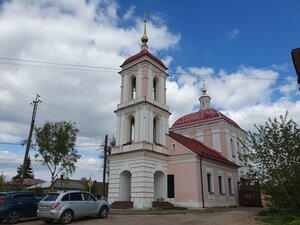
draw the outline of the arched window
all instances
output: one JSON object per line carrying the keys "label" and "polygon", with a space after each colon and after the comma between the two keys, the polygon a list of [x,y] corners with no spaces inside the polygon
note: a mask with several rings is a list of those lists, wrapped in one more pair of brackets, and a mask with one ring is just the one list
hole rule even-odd
{"label": "arched window", "polygon": [[156,100],[157,100],[157,86],[158,80],[159,79],[155,78],[153,80],[153,99]]}
{"label": "arched window", "polygon": [[129,125],[129,142],[133,142],[134,141],[135,129],[135,121],[134,117],[131,117],[129,121],[130,122]]}
{"label": "arched window", "polygon": [[153,142],[156,143],[157,141],[157,120],[155,117],[153,120]]}
{"label": "arched window", "polygon": [[131,95],[131,99],[135,99],[136,97],[136,77],[132,77],[131,82],[131,91],[130,89],[131,93],[130,92]]}
{"label": "arched window", "polygon": [[159,119],[156,115],[153,119],[153,142],[157,144],[159,144],[160,140],[159,135]]}

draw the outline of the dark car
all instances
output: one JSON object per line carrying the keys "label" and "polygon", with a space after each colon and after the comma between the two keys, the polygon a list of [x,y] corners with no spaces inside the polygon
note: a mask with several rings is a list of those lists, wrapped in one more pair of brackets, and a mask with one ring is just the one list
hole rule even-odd
{"label": "dark car", "polygon": [[9,224],[19,223],[20,219],[20,218],[35,217],[36,217],[37,207],[37,206],[40,201],[44,196],[43,194],[34,192],[9,192],[4,195],[0,195],[0,222],[4,220]]}

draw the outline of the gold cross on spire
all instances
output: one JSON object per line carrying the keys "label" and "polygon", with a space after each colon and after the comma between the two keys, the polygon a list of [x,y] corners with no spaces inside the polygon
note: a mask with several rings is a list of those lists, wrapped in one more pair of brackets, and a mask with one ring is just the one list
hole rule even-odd
{"label": "gold cross on spire", "polygon": [[202,90],[204,96],[206,93],[205,80],[203,80],[203,89]]}
{"label": "gold cross on spire", "polygon": [[144,14],[144,22],[146,22],[147,11],[145,9]]}
{"label": "gold cross on spire", "polygon": [[148,38],[146,32],[146,19],[147,13],[145,9],[144,14],[144,34],[141,39],[142,43],[146,44],[148,42]]}

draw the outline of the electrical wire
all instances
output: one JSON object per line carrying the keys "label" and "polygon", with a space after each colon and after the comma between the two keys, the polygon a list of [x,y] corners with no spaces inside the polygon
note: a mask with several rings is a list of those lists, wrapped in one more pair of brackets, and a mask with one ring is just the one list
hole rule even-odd
{"label": "electrical wire", "polygon": [[119,70],[118,68],[106,67],[94,66],[88,65],[74,64],[60,63],[45,61],[30,60],[22,59],[10,58],[4,57],[0,57],[0,59],[2,59],[12,61],[14,61],[29,62],[43,64],[57,65],[68,66],[79,67],[92,68],[97,69],[114,70]]}
{"label": "electrical wire", "polygon": [[[80,64],[75,64],[61,63],[45,61],[31,60],[12,58],[4,57],[0,57],[0,59],[10,61],[14,61],[28,63],[33,63],[51,65],[55,65],[60,66],[62,67],[48,66],[30,64],[10,63],[0,62],[0,64],[14,65],[27,66],[38,67],[42,68],[59,69],[74,70],[90,72],[96,72],[102,70],[106,70],[106,72],[110,72],[115,73],[121,69],[110,67],[96,66]],[[194,73],[185,73],[171,72],[167,74],[171,75],[170,76],[174,75],[179,76],[189,76],[202,78],[211,79],[240,79],[245,80],[249,79],[260,80],[289,80],[289,78],[279,78],[257,77],[241,77],[219,76],[201,75]],[[81,69],[83,68],[92,68],[90,69]],[[64,67],[67,66],[69,67]],[[74,67],[76,68],[71,68]]]}
{"label": "electrical wire", "polygon": [[[75,147],[80,148],[97,148],[97,150],[101,150],[103,147],[104,149],[103,145],[75,145]],[[0,142],[0,145],[18,145],[23,146],[26,144],[24,143],[16,143],[4,142]]]}

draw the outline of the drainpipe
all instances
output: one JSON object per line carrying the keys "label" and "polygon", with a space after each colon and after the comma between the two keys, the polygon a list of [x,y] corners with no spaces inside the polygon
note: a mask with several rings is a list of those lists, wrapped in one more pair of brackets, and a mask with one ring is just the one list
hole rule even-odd
{"label": "drainpipe", "polygon": [[204,158],[200,156],[200,168],[201,182],[201,188],[202,200],[202,204],[203,208],[205,208],[204,197],[203,182],[202,166],[202,158]]}

